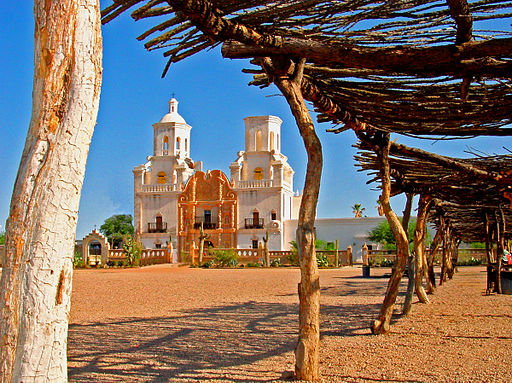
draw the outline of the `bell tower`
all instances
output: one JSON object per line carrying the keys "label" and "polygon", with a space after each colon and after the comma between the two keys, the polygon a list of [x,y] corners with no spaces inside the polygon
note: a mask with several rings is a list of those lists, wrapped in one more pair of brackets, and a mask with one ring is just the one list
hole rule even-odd
{"label": "bell tower", "polygon": [[183,159],[190,158],[190,132],[192,128],[178,112],[178,101],[173,97],[169,102],[169,112],[163,116],[161,120],[157,123],[153,124],[154,132],[154,156],[172,156]]}

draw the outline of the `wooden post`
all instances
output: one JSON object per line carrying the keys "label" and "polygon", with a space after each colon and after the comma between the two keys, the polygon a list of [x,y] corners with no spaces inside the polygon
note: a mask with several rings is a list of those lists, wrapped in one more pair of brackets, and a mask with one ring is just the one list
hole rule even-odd
{"label": "wooden post", "polygon": [[363,264],[362,269],[362,276],[365,277],[370,277],[370,273],[369,256],[369,251],[368,247],[366,243],[362,246],[362,260]]}
{"label": "wooden post", "polygon": [[396,263],[389,281],[385,298],[383,303],[377,320],[375,320],[371,328],[372,334],[383,334],[389,331],[390,322],[396,300],[401,279],[404,272],[409,254],[409,246],[407,236],[400,220],[396,214],[392,209],[390,203],[391,187],[389,157],[389,133],[376,132],[374,140],[377,146],[377,154],[380,165],[380,172],[382,184],[382,192],[380,199],[384,213],[389,223],[396,240],[397,246],[397,252]]}
{"label": "wooden post", "polygon": [[267,230],[263,238],[264,248],[263,247],[264,255],[264,259],[265,267],[270,267],[270,256],[268,244],[269,238],[269,234]]}
{"label": "wooden post", "polygon": [[314,228],[323,161],[321,143],[315,131],[314,125],[303,97],[301,87],[305,62],[305,58],[296,63],[285,57],[275,57],[262,60],[262,66],[287,100],[300,132],[308,157],[306,174],[297,227],[297,241],[299,260],[301,272],[301,280],[298,286],[299,298],[299,337],[295,352],[296,360],[295,371],[297,380],[315,381],[319,379],[320,307],[320,286],[315,247],[315,232]]}
{"label": "wooden post", "polygon": [[339,268],[339,253],[338,255],[339,249],[339,242],[337,238],[335,241],[335,267]]}
{"label": "wooden post", "polygon": [[[412,299],[415,287],[416,263],[416,253],[414,252],[409,254],[407,262],[408,266],[408,282],[407,289],[402,311],[403,315],[408,315],[411,309],[412,303]],[[410,241],[408,228],[412,209],[414,194],[410,193],[406,193],[406,204],[403,213],[402,226],[406,234],[408,243]]]}
{"label": "wooden post", "polygon": [[203,223],[202,221],[199,230],[199,248],[198,263],[200,267],[203,263],[204,244],[205,238],[206,240],[209,236],[206,234],[205,234],[203,227]]}
{"label": "wooden post", "polygon": [[415,290],[420,302],[423,303],[430,303],[422,284],[423,278],[425,274],[424,269],[425,269],[424,256],[424,241],[428,211],[432,198],[428,195],[421,194],[418,204],[418,211],[415,231],[414,234],[414,250],[415,256],[416,272],[414,277],[415,281]]}

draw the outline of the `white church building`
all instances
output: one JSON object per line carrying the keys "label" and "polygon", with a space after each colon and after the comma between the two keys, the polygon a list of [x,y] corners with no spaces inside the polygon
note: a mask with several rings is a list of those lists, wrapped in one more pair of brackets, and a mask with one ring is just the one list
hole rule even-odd
{"label": "white church building", "polygon": [[[190,154],[192,128],[178,112],[178,101],[174,98],[169,101],[169,112],[153,125],[153,154],[147,157],[147,163],[133,168],[134,182],[134,225],[136,234],[146,248],[156,248],[167,247],[170,241],[175,249],[187,251],[192,242],[197,244],[201,226],[208,236],[209,245],[216,247],[258,248],[268,232],[270,250],[288,250],[290,240],[294,239],[301,196],[294,194],[293,184],[294,172],[285,155],[281,153],[281,118],[274,116],[257,116],[245,118],[245,150],[237,153],[235,161],[230,164],[230,179],[219,170],[204,173],[202,161],[193,161]],[[327,241],[339,239],[346,245],[354,246],[356,258],[357,248],[367,241],[368,231],[384,219],[380,218],[318,220],[317,237]],[[345,239],[344,231],[350,238]],[[324,238],[322,232],[329,236]]]}

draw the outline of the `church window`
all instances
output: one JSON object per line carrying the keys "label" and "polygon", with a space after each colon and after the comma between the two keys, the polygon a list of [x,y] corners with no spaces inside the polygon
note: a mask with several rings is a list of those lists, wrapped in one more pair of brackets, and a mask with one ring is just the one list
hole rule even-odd
{"label": "church window", "polygon": [[258,167],[254,169],[254,180],[262,180],[263,178],[263,172],[262,168]]}
{"label": "church window", "polygon": [[258,241],[257,239],[253,239],[252,242],[252,247],[253,249],[257,249],[258,247]]}
{"label": "church window", "polygon": [[176,142],[176,150],[180,150],[180,137],[177,137]]}
{"label": "church window", "polygon": [[185,147],[185,152],[188,152],[188,141],[186,137],[184,141]]}
{"label": "church window", "polygon": [[162,171],[157,173],[157,183],[159,184],[163,184],[167,183],[167,180],[166,173]]}
{"label": "church window", "polygon": [[274,150],[274,132],[270,132],[270,150]]}
{"label": "church window", "polygon": [[169,140],[168,136],[164,136],[163,143],[163,154],[166,155],[168,154],[169,144]]}
{"label": "church window", "polygon": [[271,218],[272,220],[276,220],[277,218],[277,214],[275,210],[272,210],[271,213]]}
{"label": "church window", "polygon": [[256,151],[260,151],[263,150],[262,135],[262,131],[260,130],[259,129],[256,133]]}

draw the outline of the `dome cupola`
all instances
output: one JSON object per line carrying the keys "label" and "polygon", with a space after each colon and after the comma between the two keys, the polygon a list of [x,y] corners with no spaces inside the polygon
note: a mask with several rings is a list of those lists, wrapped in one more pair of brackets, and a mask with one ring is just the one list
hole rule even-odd
{"label": "dome cupola", "polygon": [[172,98],[169,102],[169,113],[165,114],[159,122],[162,123],[181,123],[186,124],[186,122],[182,116],[178,113],[178,101],[174,98]]}

